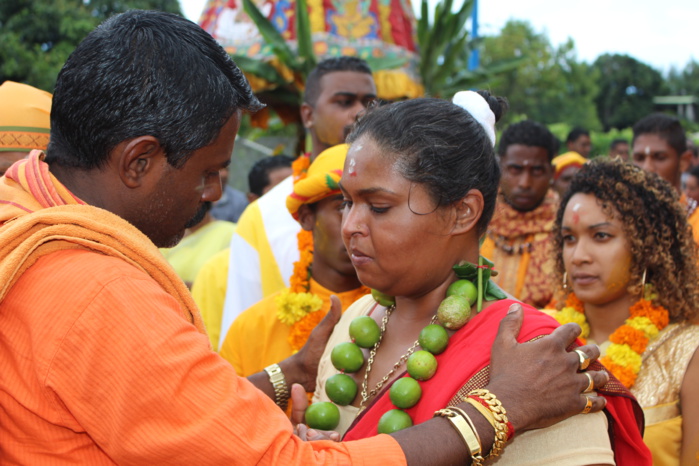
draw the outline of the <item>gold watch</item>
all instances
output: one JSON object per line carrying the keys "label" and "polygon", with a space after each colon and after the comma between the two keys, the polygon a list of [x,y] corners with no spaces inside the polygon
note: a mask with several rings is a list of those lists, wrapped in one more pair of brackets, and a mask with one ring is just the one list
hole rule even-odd
{"label": "gold watch", "polygon": [[268,374],[270,383],[271,383],[274,389],[275,397],[275,402],[281,409],[285,411],[287,407],[290,394],[283,372],[278,364],[273,364],[263,369]]}

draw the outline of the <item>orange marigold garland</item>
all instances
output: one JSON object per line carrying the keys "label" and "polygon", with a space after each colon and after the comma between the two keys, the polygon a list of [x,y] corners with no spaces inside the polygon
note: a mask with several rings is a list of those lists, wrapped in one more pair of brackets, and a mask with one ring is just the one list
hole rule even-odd
{"label": "orange marigold garland", "polygon": [[[620,380],[626,387],[631,388],[634,384],[641,367],[643,353],[646,349],[649,342],[664,328],[669,324],[669,312],[662,306],[653,304],[652,300],[642,298],[629,308],[630,317],[610,335],[610,345],[605,356],[600,358],[600,362]],[[582,336],[586,338],[589,334],[589,326],[585,318],[583,304],[572,292],[566,301],[566,306],[557,313],[555,317],[561,324],[572,322],[580,324],[583,329]]]}
{"label": "orange marigold garland", "polygon": [[292,163],[292,173],[294,184],[300,180],[305,178],[311,163],[310,156],[309,154],[303,154],[296,159]]}

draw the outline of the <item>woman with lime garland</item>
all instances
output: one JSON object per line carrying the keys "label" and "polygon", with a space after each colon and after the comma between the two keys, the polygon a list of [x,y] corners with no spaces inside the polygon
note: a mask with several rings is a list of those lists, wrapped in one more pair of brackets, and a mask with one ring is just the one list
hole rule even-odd
{"label": "woman with lime garland", "polygon": [[[452,103],[437,99],[418,99],[387,105],[371,111],[360,120],[347,141],[351,144],[340,184],[345,200],[342,235],[361,282],[378,292],[361,299],[348,309],[333,333],[320,364],[314,403],[306,413],[306,420],[317,421],[330,410],[329,399],[340,405],[340,430],[346,440],[361,439],[427,421],[436,415],[473,421],[452,407],[465,400],[491,422],[496,434],[493,450],[482,452],[484,457],[502,454],[499,461],[521,464],[523,460],[556,464],[630,464],[649,464],[649,456],[640,436],[640,424],[631,398],[608,396],[606,410],[612,423],[625,426],[614,430],[614,446],[610,445],[605,415],[579,415],[550,428],[527,432],[510,440],[514,433],[499,410],[495,395],[478,391],[489,382],[490,347],[499,323],[514,302],[488,280],[493,267],[479,257],[479,240],[492,216],[496,200],[500,171],[494,154],[495,122],[503,112],[504,102],[484,92],[459,92]],[[528,341],[553,332],[556,322],[525,304],[525,320],[518,341]],[[479,435],[466,434],[477,450]],[[624,392],[618,381],[615,387]]]}
{"label": "woman with lime garland", "polygon": [[555,316],[560,323],[577,322],[583,329],[582,337],[600,346],[603,356],[600,360],[636,397],[645,411],[645,439],[652,453],[655,465],[696,464],[699,449],[699,328],[696,324],[699,314],[699,274],[697,270],[697,253],[685,212],[674,189],[659,177],[620,161],[594,161],[580,169],[561,203],[556,226],[557,275],[562,286],[559,302],[563,304]]}

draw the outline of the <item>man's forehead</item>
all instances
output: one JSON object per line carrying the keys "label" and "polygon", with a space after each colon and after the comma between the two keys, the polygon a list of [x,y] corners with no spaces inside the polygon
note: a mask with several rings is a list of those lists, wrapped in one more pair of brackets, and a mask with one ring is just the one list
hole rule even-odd
{"label": "man's forehead", "polygon": [[332,71],[322,76],[320,80],[321,92],[327,94],[342,94],[349,95],[368,94],[375,95],[376,91],[372,75],[357,71]]}
{"label": "man's forehead", "polygon": [[647,134],[642,134],[637,136],[634,141],[632,150],[634,154],[642,154],[663,152],[677,156],[676,151],[670,145],[667,140],[656,134],[649,133]]}

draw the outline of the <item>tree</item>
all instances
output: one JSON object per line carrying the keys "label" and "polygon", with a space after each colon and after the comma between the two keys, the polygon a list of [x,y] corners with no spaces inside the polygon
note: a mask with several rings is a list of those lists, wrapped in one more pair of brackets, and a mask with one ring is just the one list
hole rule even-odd
{"label": "tree", "polygon": [[0,5],[0,83],[9,80],[25,83],[51,92],[54,88],[56,77],[69,55],[82,39],[103,20],[113,14],[136,8],[145,9],[158,9],[181,14],[178,0],[87,0],[3,0]]}
{"label": "tree", "polygon": [[669,93],[673,95],[693,95],[699,97],[699,63],[693,59],[686,64],[685,68],[681,71],[674,67],[670,69],[667,79],[667,85]]}
{"label": "tree", "polygon": [[513,56],[523,58],[515,69],[499,75],[488,84],[493,93],[509,98],[510,110],[505,121],[515,121],[522,118],[529,118],[545,124],[564,122],[596,130],[600,125],[593,102],[599,90],[596,83],[597,73],[587,63],[577,61],[574,43],[571,39],[557,48],[553,46],[545,34],[535,32],[528,22],[510,19],[499,35],[484,38],[482,60],[486,67],[492,63]]}
{"label": "tree", "polygon": [[592,67],[600,73],[599,82],[601,92],[596,100],[598,116],[605,129],[616,128],[620,129],[631,126],[637,121],[654,110],[653,97],[662,93],[664,86],[663,78],[658,71],[643,63],[627,55],[611,54],[605,54],[597,58]]}

